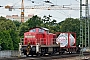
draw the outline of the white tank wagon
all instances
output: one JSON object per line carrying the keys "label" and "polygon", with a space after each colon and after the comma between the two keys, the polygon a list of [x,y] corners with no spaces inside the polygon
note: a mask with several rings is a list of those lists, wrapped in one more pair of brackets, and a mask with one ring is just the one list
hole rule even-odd
{"label": "white tank wagon", "polygon": [[56,40],[57,45],[59,43],[60,43],[60,47],[70,47],[75,45],[76,43],[76,37],[74,36],[70,33],[60,33]]}
{"label": "white tank wagon", "polygon": [[73,53],[74,52],[79,53],[80,52],[80,48],[76,46],[76,33],[72,32],[66,32],[64,33],[60,32],[55,33],[59,36],[56,38],[56,43],[59,44],[60,44],[60,53],[65,53],[66,52]]}

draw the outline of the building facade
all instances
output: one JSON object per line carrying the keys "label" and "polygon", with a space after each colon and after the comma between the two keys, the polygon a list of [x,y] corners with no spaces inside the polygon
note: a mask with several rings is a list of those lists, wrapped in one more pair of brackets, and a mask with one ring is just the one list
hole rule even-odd
{"label": "building facade", "polygon": [[[15,15],[6,15],[6,19],[9,19],[13,21],[17,21],[21,22],[21,16]],[[33,17],[35,15],[29,15],[24,17],[24,22],[25,22],[29,19]]]}

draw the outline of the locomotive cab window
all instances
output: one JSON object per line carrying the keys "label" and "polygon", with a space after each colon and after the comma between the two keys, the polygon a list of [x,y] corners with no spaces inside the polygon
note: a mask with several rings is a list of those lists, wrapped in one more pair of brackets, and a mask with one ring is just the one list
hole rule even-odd
{"label": "locomotive cab window", "polygon": [[46,31],[47,34],[49,34],[49,31]]}
{"label": "locomotive cab window", "polygon": [[44,30],[43,29],[39,29],[39,32],[44,33]]}
{"label": "locomotive cab window", "polygon": [[33,29],[28,32],[36,32],[36,29]]}

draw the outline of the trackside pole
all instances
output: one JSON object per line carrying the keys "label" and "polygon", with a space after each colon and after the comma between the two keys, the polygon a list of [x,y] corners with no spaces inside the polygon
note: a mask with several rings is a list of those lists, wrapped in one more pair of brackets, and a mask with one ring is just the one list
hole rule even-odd
{"label": "trackside pole", "polygon": [[21,51],[22,45],[23,44],[19,43],[19,56],[17,57],[21,57]]}

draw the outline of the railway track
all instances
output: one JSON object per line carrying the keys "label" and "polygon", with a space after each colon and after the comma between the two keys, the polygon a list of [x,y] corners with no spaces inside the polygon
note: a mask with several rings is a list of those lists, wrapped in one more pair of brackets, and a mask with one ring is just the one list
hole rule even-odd
{"label": "railway track", "polygon": [[[56,59],[54,60],[60,59],[72,57],[77,57],[81,54],[75,54],[77,53],[70,54],[66,53],[66,54],[61,55],[55,54],[57,55],[49,56],[48,55],[37,57],[35,56],[31,57],[33,56],[27,57],[16,57],[4,58],[0,58],[0,60],[51,60]],[[90,56],[90,52],[86,52],[85,51],[84,56]]]}

